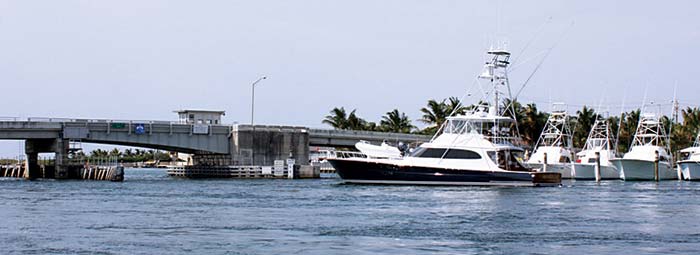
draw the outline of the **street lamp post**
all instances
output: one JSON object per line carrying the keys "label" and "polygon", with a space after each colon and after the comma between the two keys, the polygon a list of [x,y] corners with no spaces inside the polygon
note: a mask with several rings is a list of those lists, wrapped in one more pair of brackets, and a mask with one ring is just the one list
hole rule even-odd
{"label": "street lamp post", "polygon": [[255,93],[255,86],[261,81],[267,78],[266,76],[262,76],[252,83],[252,91],[251,110],[251,126],[254,126],[254,111]]}
{"label": "street lamp post", "polygon": [[261,81],[267,78],[266,76],[262,76],[252,83],[251,87],[252,87],[251,111],[251,125],[252,129],[251,144],[251,151],[252,149],[251,156],[251,165],[255,165],[254,157],[255,151],[255,133],[254,116],[254,112],[255,92],[255,86]]}

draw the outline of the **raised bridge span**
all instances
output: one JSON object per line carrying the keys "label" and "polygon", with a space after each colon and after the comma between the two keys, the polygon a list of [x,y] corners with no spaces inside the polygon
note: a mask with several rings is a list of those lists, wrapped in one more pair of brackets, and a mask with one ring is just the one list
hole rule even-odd
{"label": "raised bridge span", "polygon": [[[196,125],[165,121],[131,121],[88,119],[40,118],[15,119],[0,119],[0,139],[9,140],[48,139],[59,139],[78,140],[82,142],[104,144],[141,147],[173,151],[185,153],[208,153],[223,154],[230,153],[230,137],[232,132],[240,127],[252,129],[251,125],[238,125],[234,126],[220,125]],[[376,143],[380,143],[384,141],[393,142],[418,143],[428,141],[430,136],[396,133],[342,130],[318,129],[301,127],[257,125],[254,127],[262,130],[274,128],[283,129],[301,129],[309,133],[309,146],[338,147],[350,148],[360,140]]]}
{"label": "raised bridge span", "polygon": [[274,160],[294,157],[299,162],[308,162],[309,146],[352,148],[360,140],[376,143],[386,141],[393,142],[416,143],[428,141],[431,137],[420,135],[359,131],[315,129],[303,127],[256,125],[223,125],[193,124],[165,121],[133,121],[89,119],[43,118],[1,118],[0,123],[0,140],[26,140],[25,146],[29,170],[36,162],[37,154],[43,152],[56,152],[56,170],[60,171],[61,158],[65,157],[68,153],[70,141],[77,141],[91,143],[141,147],[194,154],[195,164],[271,165]]}

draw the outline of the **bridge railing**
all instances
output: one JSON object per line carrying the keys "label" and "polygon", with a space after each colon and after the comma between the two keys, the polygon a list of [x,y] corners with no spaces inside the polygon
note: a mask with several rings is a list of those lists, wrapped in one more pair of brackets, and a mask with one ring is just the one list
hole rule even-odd
{"label": "bridge railing", "polygon": [[317,135],[322,134],[330,137],[334,136],[337,137],[341,137],[345,136],[352,137],[362,136],[369,137],[381,137],[390,139],[403,140],[423,140],[427,141],[430,140],[431,136],[422,135],[414,134],[392,133],[372,131],[343,130],[325,129],[309,129],[310,132]]}
{"label": "bridge railing", "polygon": [[[103,123],[108,124],[112,123],[137,124],[149,124],[172,125],[188,125],[192,126],[197,124],[186,123],[179,121],[148,120],[134,120],[112,119],[97,119],[75,118],[49,117],[30,117],[26,118],[14,117],[6,117],[0,116],[0,122],[38,122],[61,123]],[[214,126],[227,126],[229,127],[235,124],[226,124],[202,123],[203,125]]]}
{"label": "bridge railing", "polygon": [[22,118],[17,117],[1,116],[0,117],[0,121],[17,121],[21,119]]}
{"label": "bridge railing", "polygon": [[[187,124],[182,122],[174,121],[170,121],[148,120],[130,120],[108,119],[93,119],[71,118],[64,118],[42,117],[30,117],[25,120],[31,122],[50,122],[67,123],[65,122],[74,123],[128,123],[151,124]],[[17,118],[15,121],[19,121]]]}

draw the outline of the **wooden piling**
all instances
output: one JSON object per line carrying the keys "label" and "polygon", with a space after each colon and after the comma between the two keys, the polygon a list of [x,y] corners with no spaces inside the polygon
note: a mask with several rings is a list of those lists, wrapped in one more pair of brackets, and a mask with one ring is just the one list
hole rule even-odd
{"label": "wooden piling", "polygon": [[543,172],[547,172],[547,164],[548,166],[547,157],[547,153],[542,154],[544,155],[543,171]]}
{"label": "wooden piling", "polygon": [[572,178],[575,178],[576,176],[575,167],[576,157],[574,152],[572,150],[570,157],[570,171]]}
{"label": "wooden piling", "polygon": [[659,177],[659,154],[658,150],[656,151],[655,152],[654,169],[654,180],[658,182],[660,178]]}
{"label": "wooden piling", "polygon": [[596,182],[600,182],[601,180],[601,174],[600,157],[600,152],[595,152],[595,176]]}

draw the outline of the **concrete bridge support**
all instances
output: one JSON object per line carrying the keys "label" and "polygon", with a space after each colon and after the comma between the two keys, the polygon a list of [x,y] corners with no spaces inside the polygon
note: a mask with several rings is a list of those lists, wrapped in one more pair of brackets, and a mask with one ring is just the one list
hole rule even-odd
{"label": "concrete bridge support", "polygon": [[[64,179],[69,177],[68,169],[63,164],[63,160],[68,153],[69,141],[62,139],[57,138],[53,139],[28,139],[25,143],[25,150],[27,158],[26,164],[25,179],[32,180],[38,178],[47,178],[54,177],[58,179]],[[55,153],[55,159],[54,172],[50,173],[44,173],[39,165],[38,158],[38,153]]]}
{"label": "concrete bridge support", "polygon": [[308,129],[301,127],[273,126],[259,126],[239,125],[233,129],[231,136],[231,155],[232,165],[240,165],[273,166],[275,160],[295,159],[295,164],[302,165],[309,165],[309,136]]}

